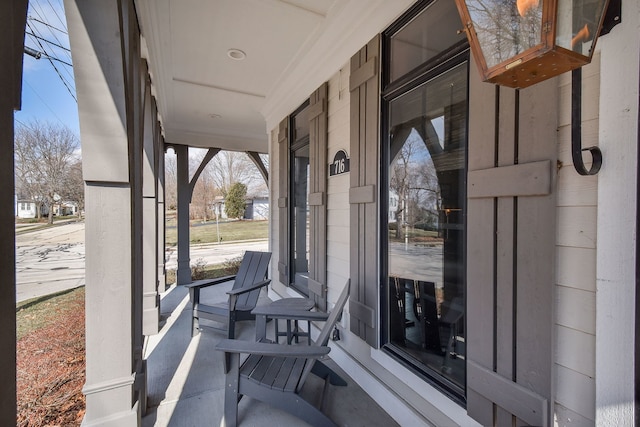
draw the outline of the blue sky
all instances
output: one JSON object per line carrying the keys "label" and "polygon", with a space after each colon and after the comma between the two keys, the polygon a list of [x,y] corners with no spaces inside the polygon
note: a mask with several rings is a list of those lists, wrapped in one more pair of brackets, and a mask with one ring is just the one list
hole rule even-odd
{"label": "blue sky", "polygon": [[71,63],[71,58],[69,52],[48,42],[54,43],[69,49],[69,44],[62,0],[30,0],[26,31],[46,40],[37,39],[28,33],[25,37],[25,45],[38,51],[44,51],[50,56],[61,60],[48,60],[44,54],[39,60],[25,54],[23,64],[22,109],[15,112],[14,116],[17,122],[27,124],[33,120],[46,121],[67,126],[79,137],[79,126],[72,67],[66,65],[60,61]]}

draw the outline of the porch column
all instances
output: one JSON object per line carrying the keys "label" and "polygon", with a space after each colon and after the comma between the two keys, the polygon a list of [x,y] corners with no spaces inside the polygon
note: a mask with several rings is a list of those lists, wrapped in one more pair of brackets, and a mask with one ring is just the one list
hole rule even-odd
{"label": "porch column", "polygon": [[14,124],[13,111],[20,108],[21,84],[25,25],[27,12],[27,0],[15,0],[0,2],[0,55],[3,65],[0,69],[0,88],[4,94],[0,99],[0,148],[3,154],[0,158],[0,180],[3,184],[0,188],[0,254],[0,275],[4,283],[0,287],[0,320],[3,326],[0,330],[0,344],[4,350],[0,354],[0,366],[4,366],[0,373],[0,382],[2,386],[0,393],[0,425],[16,425],[16,321],[15,312],[16,290],[15,260],[14,193]]}
{"label": "porch column", "polygon": [[143,335],[152,335],[158,333],[159,327],[159,312],[160,300],[158,292],[158,268],[159,254],[158,247],[159,213],[157,204],[158,186],[158,165],[157,142],[155,138],[155,125],[154,120],[156,112],[155,100],[151,94],[151,84],[147,68],[146,61],[143,61],[142,72],[145,81],[144,104],[144,128],[142,166],[143,172],[142,197],[143,213],[142,217],[143,257]]}
{"label": "porch column", "polygon": [[176,154],[177,172],[177,262],[176,283],[179,285],[191,282],[189,235],[189,208],[191,197],[191,191],[189,183],[189,168],[188,147],[183,145],[175,145],[173,147]]}
{"label": "porch column", "polygon": [[178,257],[177,284],[179,285],[191,282],[191,274],[189,254],[189,208],[195,184],[204,169],[209,162],[220,150],[219,148],[213,148],[209,149],[198,168],[191,179],[189,181],[189,168],[188,147],[179,145],[173,147],[176,153],[177,171],[177,196],[178,200],[177,215],[177,235]]}
{"label": "porch column", "polygon": [[139,61],[139,34],[132,2],[113,0],[64,0],[72,52],[79,113],[86,206],[85,232],[86,310],[86,381],[83,391],[86,396],[86,411],[83,424],[94,426],[138,426],[144,405],[144,367],[141,359],[142,341],[142,291],[140,282],[142,275],[142,223],[141,154],[141,99]]}
{"label": "porch column", "polygon": [[157,179],[158,183],[157,194],[157,201],[158,219],[157,224],[158,228],[157,235],[157,247],[158,253],[157,257],[158,291],[160,293],[165,292],[166,288],[166,243],[165,228],[166,224],[165,199],[165,153],[164,140],[160,132],[159,126],[156,126],[155,136],[158,162]]}

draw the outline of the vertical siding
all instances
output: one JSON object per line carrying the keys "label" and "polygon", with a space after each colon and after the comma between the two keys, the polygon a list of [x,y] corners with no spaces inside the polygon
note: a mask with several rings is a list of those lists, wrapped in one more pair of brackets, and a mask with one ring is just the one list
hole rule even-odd
{"label": "vertical siding", "polygon": [[[328,177],[327,190],[327,279],[329,308],[333,305],[349,276],[349,173]],[[349,124],[349,78],[350,70],[348,62],[330,78],[328,88],[328,148],[327,159],[328,163],[332,162],[335,154],[338,150],[345,150],[349,156],[350,131]],[[343,316],[341,321],[345,322],[349,316]],[[348,311],[348,305],[344,310]]]}
{"label": "vertical siding", "polygon": [[[571,157],[571,73],[567,73],[559,78],[559,108],[558,153],[559,164],[558,177],[556,256],[556,280],[554,296],[556,306],[555,333],[555,414],[554,418],[557,425],[589,425],[595,422],[595,348],[596,262],[597,176],[579,176],[574,168]],[[592,63],[583,69],[582,141],[584,147],[598,145],[598,111],[600,87],[600,55],[596,53]],[[591,161],[587,153],[585,162]]]}

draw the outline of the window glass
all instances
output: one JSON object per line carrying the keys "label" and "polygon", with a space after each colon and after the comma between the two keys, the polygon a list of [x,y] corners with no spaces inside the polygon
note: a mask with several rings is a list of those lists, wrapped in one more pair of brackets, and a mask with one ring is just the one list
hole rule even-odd
{"label": "window glass", "polygon": [[466,382],[466,205],[469,48],[462,26],[455,2],[448,0],[422,0],[383,33],[381,62],[384,73],[381,91],[382,96],[380,186],[380,287],[381,339],[382,349],[460,403],[464,403]]}
{"label": "window glass", "polygon": [[290,151],[291,155],[291,206],[290,216],[291,220],[291,231],[290,252],[291,256],[289,284],[308,297],[308,283],[310,244],[309,233],[309,208],[308,201],[310,178],[310,159],[308,107],[304,106],[292,116],[292,121],[294,132]]}
{"label": "window glass", "polygon": [[462,26],[454,1],[437,1],[432,3],[423,11],[390,37],[390,51],[391,55],[390,72],[390,81],[393,81],[445,51],[450,47],[459,42],[466,39],[464,32],[458,34],[457,32]]}
{"label": "window glass", "polygon": [[542,12],[543,2],[539,1],[472,0],[471,0],[467,0],[468,10],[488,67],[488,69],[520,53],[541,43],[542,20]]}
{"label": "window glass", "polygon": [[463,63],[390,101],[388,123],[389,132],[385,148],[388,160],[388,208],[386,261],[387,269],[387,343],[419,367],[463,390],[465,379],[465,279],[464,268],[465,240],[467,64]]}

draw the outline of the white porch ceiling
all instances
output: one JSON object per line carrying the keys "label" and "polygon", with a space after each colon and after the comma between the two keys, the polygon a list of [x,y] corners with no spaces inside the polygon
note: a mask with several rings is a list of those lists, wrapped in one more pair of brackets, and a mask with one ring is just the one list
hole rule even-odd
{"label": "white porch ceiling", "polygon": [[[345,65],[351,55],[412,2],[408,0],[235,0],[136,0],[136,6],[143,36],[143,54],[148,60],[166,142],[200,147],[216,147],[224,149],[267,152],[269,118],[277,121],[294,108],[320,84]],[[239,49],[247,54],[244,60],[233,60],[227,54],[230,49]]]}

